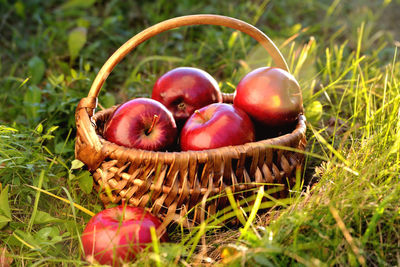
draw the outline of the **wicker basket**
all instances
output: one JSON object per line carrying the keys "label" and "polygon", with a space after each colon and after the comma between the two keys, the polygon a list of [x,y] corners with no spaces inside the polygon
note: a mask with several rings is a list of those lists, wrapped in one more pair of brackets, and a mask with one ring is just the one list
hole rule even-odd
{"label": "wicker basket", "polygon": [[[215,197],[210,201],[204,202],[208,198],[222,194],[226,187],[230,187],[237,198],[243,197],[243,193],[235,193],[257,187],[263,183],[284,185],[285,190],[280,192],[281,196],[286,195],[289,186],[293,185],[295,178],[295,170],[302,167],[304,155],[295,151],[304,150],[306,145],[305,132],[305,117],[301,115],[293,132],[278,137],[236,146],[225,147],[197,152],[193,151],[183,152],[157,152],[126,148],[107,141],[102,136],[103,125],[116,107],[95,113],[99,91],[113,68],[132,50],[146,40],[160,33],[180,26],[205,24],[229,27],[244,32],[256,40],[267,50],[277,67],[288,70],[287,65],[279,50],[267,36],[256,28],[242,21],[229,17],[214,15],[190,15],[167,20],[146,29],[127,41],[108,59],[99,72],[92,85],[88,97],[81,99],[76,110],[76,118],[77,134],[75,150],[76,157],[86,164],[93,175],[96,188],[104,204],[117,203],[123,200],[133,206],[147,207],[151,212],[164,220],[164,227],[173,221],[179,222],[186,226],[191,226],[203,220],[228,204],[226,197]],[[223,94],[223,102],[232,103],[233,94]],[[284,146],[292,149],[278,149]]]}

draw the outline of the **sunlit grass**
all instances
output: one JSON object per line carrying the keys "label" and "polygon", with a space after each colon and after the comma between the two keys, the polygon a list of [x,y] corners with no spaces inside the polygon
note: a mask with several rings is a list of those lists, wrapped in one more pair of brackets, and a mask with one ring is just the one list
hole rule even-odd
{"label": "sunlit grass", "polygon": [[[177,225],[170,227],[172,243],[160,244],[154,238],[152,246],[137,257],[136,266],[187,266],[199,264],[237,266],[287,266],[291,265],[320,266],[399,266],[400,214],[400,69],[399,54],[392,37],[380,20],[390,8],[399,8],[398,4],[391,1],[300,1],[222,2],[214,0],[210,4],[187,1],[182,2],[126,3],[115,1],[105,4],[81,4],[73,0],[61,6],[53,1],[38,2],[34,1],[1,4],[0,43],[5,47],[0,52],[0,190],[7,193],[0,198],[0,249],[6,247],[15,266],[83,266],[80,235],[88,219],[103,208],[96,193],[87,194],[89,173],[74,162],[74,111],[79,99],[85,96],[96,73],[111,53],[134,34],[153,24],[174,16],[195,13],[216,13],[233,16],[255,24],[277,43],[303,90],[308,142],[304,172],[298,174],[298,182],[286,199],[275,199],[272,195],[281,188],[255,189],[251,198],[235,201],[232,191],[221,192],[229,198],[230,205],[190,231]],[[248,37],[235,31],[218,27],[199,26],[179,29],[166,33],[143,44],[116,67],[102,90],[99,100],[101,106],[107,107],[136,96],[148,96],[155,80],[162,73],[179,65],[196,66],[204,69],[217,78],[223,91],[232,92],[242,76],[253,68],[271,64],[271,60],[263,49]],[[87,29],[78,31],[87,34],[83,47],[74,48],[66,44],[78,27]]]}

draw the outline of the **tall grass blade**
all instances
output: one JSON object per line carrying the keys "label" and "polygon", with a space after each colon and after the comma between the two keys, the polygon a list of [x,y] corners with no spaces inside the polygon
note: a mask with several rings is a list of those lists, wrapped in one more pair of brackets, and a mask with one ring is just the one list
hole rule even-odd
{"label": "tall grass blade", "polygon": [[[32,228],[33,223],[35,220],[35,219],[37,212],[39,201],[41,191],[39,190],[37,190],[35,198],[35,200],[34,204],[33,209],[30,220],[28,224],[28,230],[26,231],[30,232]],[[45,172],[43,169],[40,174],[38,184],[38,188],[41,189],[42,187],[43,180],[44,178]]]}
{"label": "tall grass blade", "polygon": [[253,206],[251,210],[251,212],[242,230],[241,231],[242,235],[241,236],[245,235],[249,228],[253,222],[255,218],[260,207],[261,202],[264,196],[264,186],[261,186],[258,191],[257,194],[257,196]]}
{"label": "tall grass blade", "polygon": [[245,219],[242,212],[240,210],[238,206],[234,197],[233,196],[232,190],[228,187],[226,189],[227,196],[234,213],[238,219],[242,224],[244,226],[246,223]]}

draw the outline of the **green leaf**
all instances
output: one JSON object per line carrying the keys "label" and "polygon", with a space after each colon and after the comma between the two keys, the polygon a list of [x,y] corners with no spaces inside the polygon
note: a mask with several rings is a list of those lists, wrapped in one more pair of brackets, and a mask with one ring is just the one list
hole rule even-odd
{"label": "green leaf", "polygon": [[11,219],[6,217],[7,216],[0,215],[0,229],[4,228],[8,223],[9,221],[10,223]]}
{"label": "green leaf", "polygon": [[84,70],[87,72],[89,72],[91,68],[91,67],[90,63],[86,63],[84,66]]}
{"label": "green leaf", "polygon": [[0,214],[1,214],[5,216],[10,219],[11,219],[11,213],[8,198],[8,191],[9,185],[8,185],[1,191],[0,196]]}
{"label": "green leaf", "polygon": [[55,148],[55,152],[58,154],[62,154],[72,152],[74,151],[73,147],[70,143],[65,145],[65,144],[64,140],[63,142],[60,142],[56,144]]}
{"label": "green leaf", "polygon": [[267,258],[267,255],[261,254],[257,254],[253,256],[254,261],[257,263],[257,266],[261,266],[272,267],[277,266]]}
{"label": "green leaf", "polygon": [[[71,63],[76,59],[84,45],[85,45],[87,38],[87,29],[82,27],[77,27],[70,32],[68,38],[68,45],[70,56],[70,61]],[[84,1],[83,1],[81,2],[86,2]]]}
{"label": "green leaf", "polygon": [[70,0],[66,2],[59,8],[64,9],[72,9],[77,8],[75,9],[87,8],[91,7],[97,1],[95,0],[84,0],[86,1],[78,0]]}
{"label": "green leaf", "polygon": [[36,128],[37,133],[42,133],[43,131],[43,124],[41,123],[39,123]]}
{"label": "green leaf", "polygon": [[104,96],[100,98],[100,100],[102,104],[105,108],[108,108],[114,106],[116,104],[116,100],[114,95],[108,92],[106,92]]}
{"label": "green leaf", "polygon": [[60,127],[58,126],[52,126],[52,128],[51,126],[47,132],[47,134],[49,134],[55,131]]}
{"label": "green leaf", "polygon": [[239,31],[234,31],[231,35],[228,41],[228,47],[230,48],[234,47],[232,46],[234,45],[239,33]]}
{"label": "green leaf", "polygon": [[37,86],[30,86],[26,92],[25,91],[24,98],[25,110],[27,117],[31,120],[37,120],[38,118],[39,105],[41,101],[42,92],[41,91]]}
{"label": "green leaf", "polygon": [[58,222],[63,222],[63,220],[56,218],[52,216],[48,213],[43,211],[37,211],[35,218],[33,222],[35,224],[44,224]]}
{"label": "green leaf", "polygon": [[45,227],[36,232],[34,236],[36,240],[48,240],[49,236],[50,238],[54,236],[54,234],[58,234],[57,233],[53,227]]}
{"label": "green leaf", "polygon": [[50,245],[55,242],[58,242],[62,240],[62,237],[60,236],[60,232],[58,228],[56,227],[45,227],[36,232],[35,236],[34,236],[36,241],[39,241],[42,246]]}
{"label": "green leaf", "polygon": [[17,1],[14,5],[15,11],[16,14],[21,17],[24,18],[26,17],[25,11],[25,7],[24,5],[21,1]]}
{"label": "green leaf", "polygon": [[0,133],[5,133],[7,134],[13,132],[18,132],[18,130],[10,127],[8,127],[4,125],[0,125]]}
{"label": "green leaf", "polygon": [[82,18],[79,18],[77,21],[77,25],[80,27],[89,28],[90,24],[90,21]]}
{"label": "green leaf", "polygon": [[71,164],[71,170],[78,169],[82,168],[84,165],[85,164],[81,161],[77,159],[76,159],[72,161]]}
{"label": "green leaf", "polygon": [[323,110],[322,104],[318,101],[313,101],[313,102],[309,104],[306,108],[305,114],[307,119],[310,123],[314,125],[319,122],[322,116]]}
{"label": "green leaf", "polygon": [[85,171],[79,178],[79,186],[84,193],[88,194],[92,191],[93,185],[93,179],[90,173],[91,172]]}
{"label": "green leaf", "polygon": [[45,64],[43,60],[40,57],[36,56],[35,56],[28,61],[28,72],[31,78],[31,83],[34,85],[39,84],[42,79],[45,73]]}
{"label": "green leaf", "polygon": [[78,72],[77,74],[76,70],[72,69],[70,70],[72,78],[76,80],[77,78],[78,80]]}
{"label": "green leaf", "polygon": [[68,174],[68,178],[69,180],[73,180],[77,177],[71,172],[69,172]]}

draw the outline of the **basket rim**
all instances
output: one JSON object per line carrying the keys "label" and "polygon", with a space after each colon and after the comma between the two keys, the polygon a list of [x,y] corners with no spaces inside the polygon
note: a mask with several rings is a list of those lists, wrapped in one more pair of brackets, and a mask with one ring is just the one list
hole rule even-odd
{"label": "basket rim", "polygon": [[[215,154],[223,155],[232,154],[239,154],[235,151],[242,151],[246,154],[249,149],[253,149],[259,147],[268,148],[268,146],[273,146],[291,144],[292,142],[299,141],[305,135],[306,129],[306,118],[304,114],[300,114],[297,121],[295,129],[291,132],[275,137],[233,146],[227,146],[216,148],[196,151],[192,150],[186,151],[156,151],[133,148],[131,148],[116,144],[105,139],[102,135],[98,134],[97,135],[101,144],[105,150],[123,150],[127,153],[139,153],[143,158],[147,158],[151,160],[155,159],[155,155],[157,155],[158,161],[160,156],[167,159],[173,155],[183,157],[196,155],[200,159],[204,157],[206,158]],[[95,113],[91,118],[92,122],[94,123],[93,128],[96,130],[97,121],[101,115],[114,110],[117,106],[108,108]]]}

